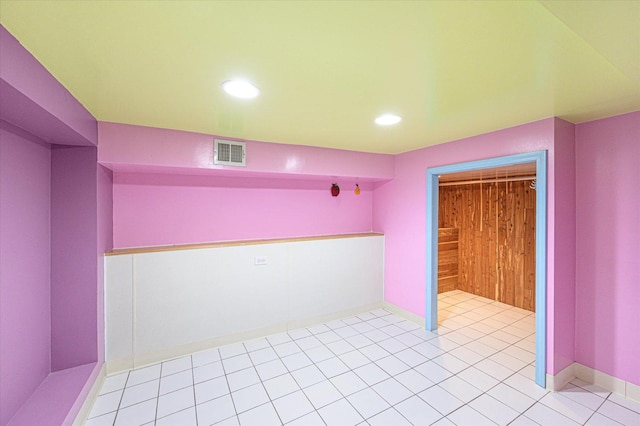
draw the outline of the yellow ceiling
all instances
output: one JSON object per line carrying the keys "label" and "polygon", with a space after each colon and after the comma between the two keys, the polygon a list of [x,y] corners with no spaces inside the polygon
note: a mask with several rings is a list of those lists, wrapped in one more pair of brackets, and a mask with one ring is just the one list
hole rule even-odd
{"label": "yellow ceiling", "polygon": [[[0,22],[99,120],[176,129],[264,141],[322,146],[370,152],[397,153],[553,116],[577,123],[640,109],[640,1],[500,1],[496,2],[376,1],[30,1],[0,0]],[[220,90],[219,83],[232,77],[245,77],[261,88],[261,96],[253,100],[234,100]],[[381,129],[372,120],[383,112],[395,112],[403,117],[401,124]]]}

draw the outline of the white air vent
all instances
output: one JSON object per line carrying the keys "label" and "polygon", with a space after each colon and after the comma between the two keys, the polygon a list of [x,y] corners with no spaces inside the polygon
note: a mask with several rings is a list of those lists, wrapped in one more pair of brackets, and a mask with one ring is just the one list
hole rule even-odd
{"label": "white air vent", "polygon": [[245,143],[225,140],[215,139],[214,142],[214,164],[237,166],[245,166],[246,150]]}

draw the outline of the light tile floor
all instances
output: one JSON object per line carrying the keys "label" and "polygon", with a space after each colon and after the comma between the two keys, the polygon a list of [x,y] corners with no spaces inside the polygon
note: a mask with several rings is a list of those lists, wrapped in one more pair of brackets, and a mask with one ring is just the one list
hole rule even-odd
{"label": "light tile floor", "polygon": [[553,425],[640,425],[640,405],[576,379],[560,392],[550,393],[534,384],[534,313],[458,291],[439,294],[439,330],[435,334],[384,310],[377,310],[315,326],[213,349],[108,377],[92,410],[87,425],[243,425],[390,425]]}

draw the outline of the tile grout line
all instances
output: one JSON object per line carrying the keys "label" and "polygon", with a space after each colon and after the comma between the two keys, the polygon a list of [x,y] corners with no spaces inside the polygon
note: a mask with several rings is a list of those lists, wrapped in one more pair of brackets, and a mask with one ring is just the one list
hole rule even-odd
{"label": "tile grout line", "polygon": [[164,366],[164,362],[160,362],[160,373],[158,381],[158,387],[156,401],[156,407],[154,419],[154,425],[158,418],[158,414],[160,399],[160,384],[163,376],[162,375],[163,368]]}
{"label": "tile grout line", "polygon": [[119,400],[117,409],[116,410],[116,415],[114,416],[113,425],[114,426],[120,412],[120,407],[122,403],[122,401],[124,397],[124,393],[126,389],[126,384],[128,383],[130,376],[131,371],[130,370],[127,374],[127,379],[125,380],[125,384],[122,390],[122,393]]}
{"label": "tile grout line", "polygon": [[[493,421],[470,405],[474,401],[485,395],[501,404],[505,403],[488,393],[498,386],[503,385],[532,400],[532,404],[523,409],[517,409],[505,404],[517,414],[513,421],[523,417],[534,422],[536,421],[527,415],[531,408],[538,404],[565,418],[570,418],[541,401],[550,394],[548,390],[538,398],[521,392],[505,382],[516,375],[528,381],[532,379],[525,372],[535,365],[535,361],[529,362],[510,354],[514,352],[504,352],[514,347],[523,353],[532,353],[520,346],[527,346],[522,342],[531,343],[529,339],[534,333],[523,337],[509,333],[505,328],[514,327],[523,333],[527,331],[524,327],[518,327],[525,324],[533,314],[529,313],[517,319],[513,318],[507,319],[503,317],[500,323],[505,324],[497,329],[493,323],[494,331],[488,332],[472,328],[471,325],[504,316],[510,317],[504,313],[513,310],[520,315],[516,308],[496,305],[494,301],[486,302],[480,302],[475,306],[468,304],[479,297],[474,296],[461,299],[457,293],[444,299],[454,301],[446,307],[452,309],[457,313],[451,312],[444,321],[451,320],[456,328],[450,328],[442,326],[444,333],[421,334],[416,332],[424,330],[418,328],[402,327],[398,324],[408,324],[408,321],[382,309],[371,311],[313,326],[287,331],[273,335],[259,338],[253,340],[263,339],[266,343],[264,347],[250,350],[245,342],[240,342],[243,352],[223,359],[220,348],[214,348],[219,359],[194,367],[193,354],[188,355],[191,368],[191,376],[196,422],[198,422],[195,375],[195,368],[219,362],[229,392],[227,395],[231,398],[235,415],[222,420],[226,421],[234,417],[238,420],[239,416],[233,397],[233,393],[254,385],[260,384],[267,396],[268,401],[243,411],[244,413],[269,404],[275,412],[279,421],[283,423],[281,414],[275,407],[274,402],[293,394],[301,391],[305,399],[310,405],[311,411],[288,421],[292,422],[314,413],[324,422],[324,418],[320,414],[319,410],[334,404],[344,399],[350,408],[364,419],[364,423],[373,418],[391,410],[404,419],[409,420],[396,406],[416,396],[421,401],[425,403],[439,415],[439,419],[444,419],[467,406],[476,414]],[[454,377],[481,393],[467,401],[459,401],[463,404],[445,415],[441,414],[438,409],[420,395],[424,391],[435,387],[459,400],[459,398],[440,385],[444,382]],[[385,401],[389,406],[367,417],[359,411],[349,398],[368,389],[375,395]],[[329,383],[340,398],[318,408],[312,403],[304,390],[319,383]],[[607,401],[611,401],[615,406],[636,413],[610,399],[611,392],[604,398],[597,394],[576,384],[571,384],[582,392],[590,393],[599,398],[598,407],[594,409],[566,395],[559,393],[562,399],[569,401],[582,407],[590,414],[583,423],[588,422],[597,413],[611,420],[616,421],[598,411]],[[298,388],[272,399],[266,388],[266,382],[285,375],[291,377]],[[393,379],[395,384],[401,386],[409,392],[407,397],[392,404],[386,400],[381,392],[383,388],[376,385]],[[257,374],[257,382],[253,384],[231,391],[229,375],[245,370],[251,368]],[[493,379],[496,383],[484,390],[478,388],[460,375],[472,367]],[[427,388],[414,392],[397,379],[398,376],[410,371],[423,377],[431,383]],[[315,367],[323,379],[304,388],[292,373],[310,367]],[[355,391],[342,390],[335,385],[334,380],[346,374],[351,374],[363,381],[365,386]],[[370,385],[360,377],[356,370],[373,364],[377,369],[383,372],[386,377]],[[428,363],[432,363],[447,372],[449,376],[438,382],[415,369]],[[496,377],[475,366],[486,360],[490,360],[511,374],[501,379]],[[277,360],[284,370],[276,375],[264,380],[258,370],[260,366]],[[238,370],[228,373],[224,361],[239,355],[245,355],[249,361],[247,366]],[[465,367],[458,371],[458,366],[452,371],[435,360],[444,356],[444,354],[457,360]],[[358,354],[368,361],[364,364],[352,367],[340,358],[351,353]],[[124,398],[124,394],[131,379],[131,372],[136,370],[129,370],[123,386],[114,419],[115,425]],[[276,357],[267,361],[253,358],[250,354],[268,348],[270,349]],[[425,355],[414,347],[426,343],[437,349],[439,354],[432,357]],[[164,378],[162,374],[165,367],[164,363],[172,360],[168,360],[160,363],[160,375],[156,400],[156,422],[159,411],[160,387]],[[488,357],[467,346],[474,342],[483,343],[489,350],[484,353],[492,353]],[[464,315],[473,311],[480,315],[483,308],[488,308],[488,315],[478,321]],[[310,347],[305,350],[299,341],[312,336],[319,345]],[[366,355],[363,349],[376,347],[386,354],[380,357],[373,354]],[[501,342],[500,349],[482,342],[485,337],[490,337]],[[298,365],[295,361],[285,363],[285,359],[297,355],[304,356],[305,361]],[[513,343],[503,340],[494,334],[501,331],[514,337]],[[440,337],[452,342],[454,346],[447,345],[447,351],[440,345],[435,344]],[[312,358],[307,354],[317,348],[322,348],[326,354]],[[279,345],[295,344],[296,351],[292,353]],[[504,356],[508,357],[506,366],[492,357],[500,354],[504,357],[500,361],[505,361]],[[466,357],[464,352],[453,352],[459,349],[464,349],[474,354],[471,358]],[[319,368],[326,361],[332,361],[337,366],[337,370],[333,370],[332,364],[325,364],[327,367]],[[288,340],[274,343],[279,340],[270,337],[284,335]],[[525,365],[514,370],[514,363],[509,362],[511,358],[516,361],[515,365],[523,364]],[[413,352],[420,355],[422,359],[411,359]],[[303,331],[308,334],[300,333],[296,339],[292,334],[297,331]],[[172,393],[188,388],[184,386],[167,393]],[[396,364],[401,366],[402,371],[394,372]],[[389,320],[398,319],[398,321],[388,321],[386,325],[380,322],[385,319]],[[350,338],[357,338],[359,343],[351,343]],[[464,334],[465,329],[473,330],[473,333]],[[210,377],[200,383],[216,379],[216,377]],[[388,359],[383,369],[381,361]],[[372,313],[381,311],[386,313],[381,315]],[[184,410],[179,410],[162,418],[175,414]],[[182,372],[181,371],[165,376],[168,377]],[[363,326],[354,327],[361,324],[366,325],[372,329]],[[148,381],[131,386],[135,386],[149,382]],[[460,334],[460,340],[454,338]],[[406,352],[402,357],[397,355]],[[356,320],[347,322],[343,320]],[[461,305],[467,306],[462,309]],[[394,363],[389,366],[388,362]],[[331,354],[329,358],[324,357]],[[338,332],[343,329],[343,333]]]}
{"label": "tile grout line", "polygon": [[198,425],[199,421],[198,420],[198,412],[197,407],[198,403],[196,393],[196,386],[195,382],[194,369],[193,356],[189,354],[189,358],[191,366],[191,380],[193,392],[194,404],[194,413],[196,421],[196,425]]}
{"label": "tile grout line", "polygon": [[[521,413],[518,417],[520,416],[524,416],[528,418],[525,414],[527,411],[537,403],[541,403],[546,406],[546,407],[563,416],[569,418],[562,413],[559,412],[553,408],[548,406],[545,404],[541,402],[542,398],[543,398],[550,393],[548,391],[545,395],[538,399],[528,408]],[[597,411],[598,413],[598,409],[594,410],[576,401],[572,401],[575,403],[580,405],[585,408],[589,409],[593,413],[588,417],[591,418]],[[511,344],[498,352],[498,353],[503,351],[510,347],[514,346],[517,343],[527,338],[524,338],[512,344]],[[499,383],[503,383],[508,386],[510,386],[506,383],[503,382],[515,374],[519,374],[519,373],[522,369],[509,376]],[[528,363],[524,368],[525,368],[533,363]],[[500,314],[498,313],[495,314],[490,317],[493,317]],[[507,327],[502,327],[502,328],[498,330],[498,331],[503,329]],[[469,403],[464,404],[467,405],[473,401],[469,401]],[[599,407],[605,402],[603,401],[600,405]],[[497,384],[495,386],[489,389],[490,390],[494,388]],[[488,335],[493,334],[495,333],[489,333],[491,334],[486,334]],[[571,399],[571,398],[566,397],[566,398],[571,400]],[[481,397],[479,396],[475,398],[474,399]],[[462,377],[461,380],[465,380]],[[484,359],[489,358],[488,356]],[[461,372],[464,371],[463,369]],[[527,317],[522,317],[525,318]],[[519,336],[514,336],[517,337]]]}

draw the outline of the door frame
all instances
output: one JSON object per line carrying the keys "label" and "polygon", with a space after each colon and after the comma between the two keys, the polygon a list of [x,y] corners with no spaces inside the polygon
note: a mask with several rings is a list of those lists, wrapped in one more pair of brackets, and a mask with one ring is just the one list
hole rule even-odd
{"label": "door frame", "polygon": [[536,305],[535,318],[535,330],[536,334],[535,345],[535,382],[542,387],[546,387],[546,314],[547,310],[546,301],[547,279],[546,273],[547,265],[547,150],[532,152],[427,168],[426,173],[426,195],[427,199],[426,216],[426,300],[425,329],[433,331],[437,329],[437,321],[438,227],[439,175],[529,163],[536,162],[536,206],[535,285],[535,301]]}

